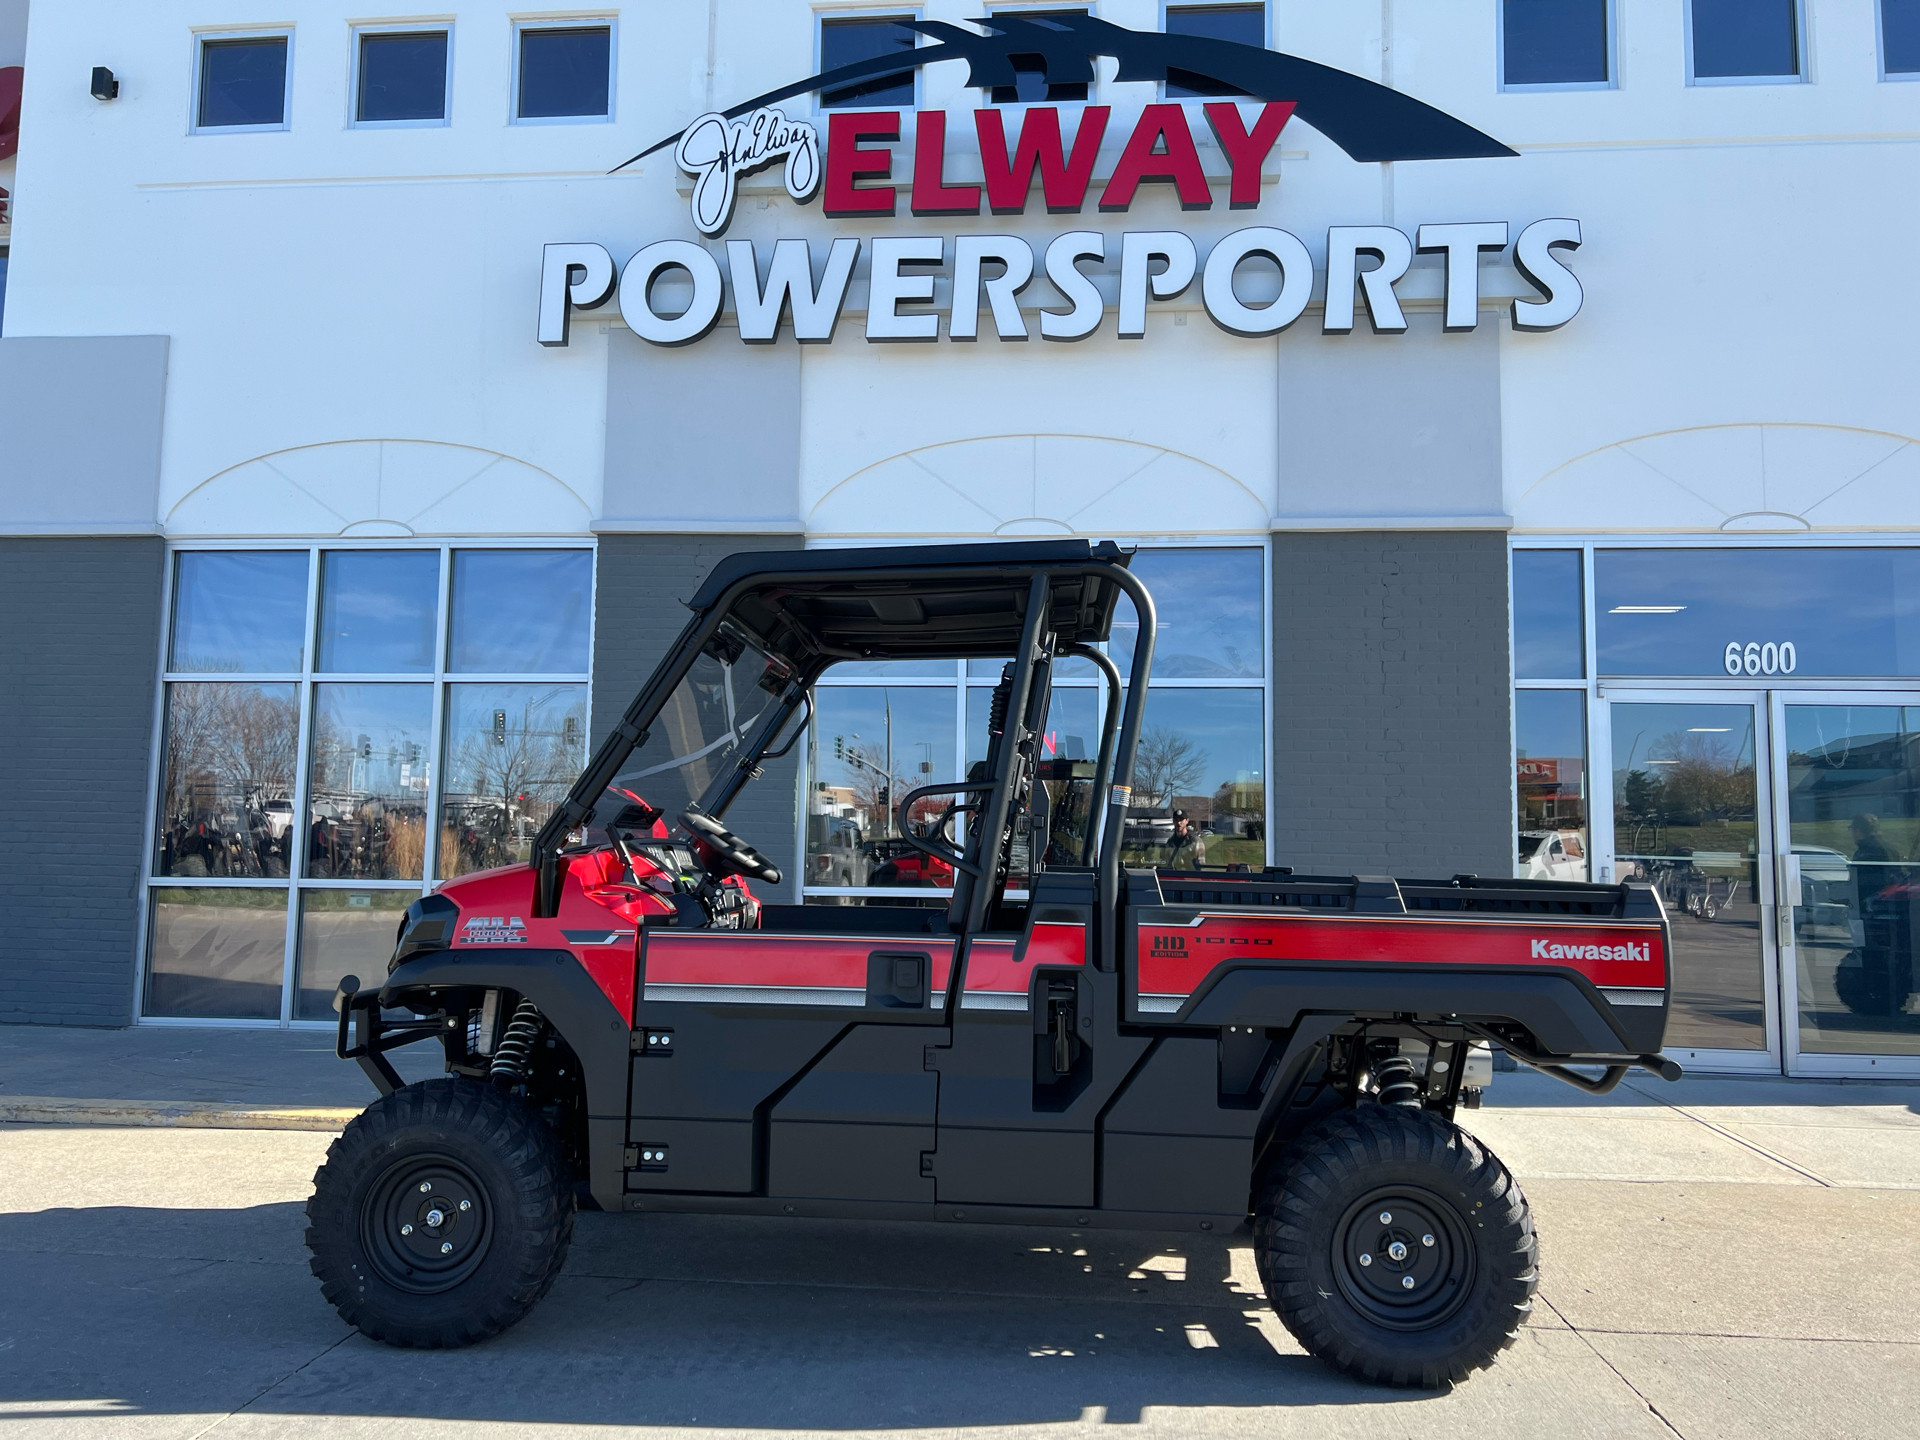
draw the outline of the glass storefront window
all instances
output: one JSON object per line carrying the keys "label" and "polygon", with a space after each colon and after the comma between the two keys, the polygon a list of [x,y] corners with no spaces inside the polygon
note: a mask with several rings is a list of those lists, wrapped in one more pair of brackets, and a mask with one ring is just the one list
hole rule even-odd
{"label": "glass storefront window", "polygon": [[1798,877],[1798,893],[1784,897],[1793,907],[1801,1051],[1834,1054],[1920,1054],[1920,823],[1920,708],[1896,706],[1787,705],[1785,709],[1787,793],[1791,838],[1791,875]]}
{"label": "glass storefront window", "polygon": [[372,984],[385,974],[402,912],[418,897],[413,890],[345,890],[331,889],[307,890],[301,897],[298,968],[293,1011],[294,1019],[323,1021],[333,1019],[332,999],[342,978],[351,973]]}
{"label": "glass storefront window", "polygon": [[288,895],[281,887],[159,887],[150,892],[150,932],[143,1013],[155,1017],[277,1020],[281,1014]]}
{"label": "glass storefront window", "polygon": [[[856,686],[817,687],[806,816],[805,886],[838,888],[951,886],[952,869],[912,849],[899,838],[893,806],[913,787],[960,778],[955,775],[955,689],[951,686]],[[916,824],[927,824],[941,815],[952,796],[937,796],[918,803],[910,815]]]}
{"label": "glass storefront window", "polygon": [[[1158,621],[1152,674],[1155,679],[1261,678],[1265,675],[1264,551],[1248,547],[1141,549],[1129,566],[1152,593]],[[1109,652],[1124,676],[1128,675],[1138,623],[1130,600],[1122,596],[1115,618]]]}
{"label": "glass storefront window", "polygon": [[1582,556],[1580,551],[1516,549],[1512,556],[1512,613],[1515,677],[1527,679],[1580,679],[1585,677]]}
{"label": "glass storefront window", "polygon": [[[593,552],[582,547],[350,549],[311,547],[256,551],[182,550],[176,554],[163,701],[162,759],[150,876],[143,1016],[328,1022],[334,988],[343,973],[380,974],[400,911],[437,879],[526,858],[530,839],[585,762]],[[744,725],[768,697],[753,684],[747,702],[719,712]]]}
{"label": "glass storefront window", "polygon": [[448,687],[437,874],[444,879],[496,866],[527,862],[531,855],[531,843],[584,765],[588,701],[584,685],[461,684]]}
{"label": "glass storefront window", "polygon": [[404,880],[422,877],[429,787],[428,751],[431,729],[432,692],[429,686],[368,683],[316,685],[308,801],[311,816],[305,873],[311,878]]}
{"label": "glass storefront window", "polygon": [[1616,881],[1647,881],[1659,891],[1671,922],[1674,951],[1668,1048],[1765,1049],[1765,977],[1758,868],[1760,826],[1754,710],[1752,704],[1616,703],[1610,706],[1614,764],[1612,788]]}
{"label": "glass storefront window", "polygon": [[1134,773],[1135,804],[1128,811],[1122,855],[1130,863],[1179,867],[1247,864],[1259,869],[1265,862],[1266,773],[1263,694],[1258,690],[1179,687],[1152,691],[1146,708]]}
{"label": "glass storefront window", "polygon": [[330,551],[323,556],[317,670],[339,673],[419,673],[433,670],[441,558],[435,551]]}
{"label": "glass storefront window", "polygon": [[459,550],[453,554],[449,671],[468,673],[585,673],[590,667],[589,643],[592,602],[592,555],[582,550]]}
{"label": "glass storefront window", "polygon": [[169,670],[242,674],[292,671],[302,668],[309,556],[306,551],[277,552],[185,552],[177,555]]}
{"label": "glass storefront window", "polygon": [[1516,777],[1516,877],[1527,879],[1586,882],[1589,878],[1586,761],[1586,691],[1521,689],[1515,693]]}
{"label": "glass storefront window", "polygon": [[288,874],[299,719],[294,685],[188,681],[168,684],[155,875],[172,878],[284,878]]}
{"label": "glass storefront window", "polygon": [[1599,674],[1636,676],[1855,677],[1920,675],[1920,548],[1606,548],[1595,552],[1595,600]]}

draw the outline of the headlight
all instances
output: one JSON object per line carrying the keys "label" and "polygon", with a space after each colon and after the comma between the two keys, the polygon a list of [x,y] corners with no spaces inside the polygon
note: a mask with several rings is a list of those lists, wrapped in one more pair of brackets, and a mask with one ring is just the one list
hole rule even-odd
{"label": "headlight", "polygon": [[388,967],[389,974],[403,962],[420,953],[448,948],[454,935],[459,913],[458,905],[441,894],[430,894],[416,901],[406,910],[398,928],[395,951]]}

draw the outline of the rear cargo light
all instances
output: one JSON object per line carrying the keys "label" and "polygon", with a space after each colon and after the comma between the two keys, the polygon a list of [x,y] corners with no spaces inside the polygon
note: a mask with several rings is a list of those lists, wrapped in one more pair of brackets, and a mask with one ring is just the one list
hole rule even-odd
{"label": "rear cargo light", "polygon": [[459,913],[458,905],[443,895],[432,894],[421,898],[408,907],[398,928],[395,951],[388,968],[389,974],[403,962],[421,953],[448,948],[454,935]]}

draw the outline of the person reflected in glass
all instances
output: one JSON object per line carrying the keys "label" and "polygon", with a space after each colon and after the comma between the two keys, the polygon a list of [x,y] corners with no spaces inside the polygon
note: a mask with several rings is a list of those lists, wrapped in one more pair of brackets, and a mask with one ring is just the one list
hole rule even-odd
{"label": "person reflected in glass", "polygon": [[1854,845],[1852,861],[1861,926],[1858,970],[1849,977],[1845,961],[1837,980],[1843,1000],[1855,1013],[1889,1019],[1906,1001],[1912,988],[1912,952],[1909,917],[1912,901],[1907,870],[1882,832],[1879,816],[1862,812],[1851,819],[1850,832]]}
{"label": "person reflected in glass", "polygon": [[1163,867],[1172,870],[1200,869],[1205,863],[1205,843],[1203,835],[1192,823],[1186,812],[1180,808],[1172,811],[1173,828],[1166,842],[1166,857]]}

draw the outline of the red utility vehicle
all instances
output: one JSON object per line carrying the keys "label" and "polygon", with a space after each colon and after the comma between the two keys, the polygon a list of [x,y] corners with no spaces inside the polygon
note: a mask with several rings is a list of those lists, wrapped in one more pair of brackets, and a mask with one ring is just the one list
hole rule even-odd
{"label": "red utility vehicle", "polygon": [[[1279,1317],[1313,1354],[1370,1381],[1432,1386],[1463,1378],[1510,1343],[1532,1306],[1538,1253],[1526,1200],[1500,1160],[1454,1124],[1472,1047],[1485,1041],[1586,1090],[1609,1090],[1634,1065],[1677,1077],[1660,1053],[1669,999],[1668,929],[1648,886],[1295,874],[1284,868],[1175,872],[1123,867],[1120,855],[1156,626],[1152,599],[1116,546],[1074,541],[947,548],[753,553],[722,561],[693,600],[691,620],[535,842],[531,863],[450,881],[408,909],[385,980],[341,984],[339,1046],[384,1093],[332,1146],[308,1208],[313,1269],[339,1313],[370,1336],[401,1345],[456,1346],[496,1335],[535,1305],[561,1268],[577,1204],[601,1209],[1251,1232],[1260,1274]],[[773,902],[781,871],[728,825],[790,826],[812,683],[837,660],[1010,659],[992,703],[984,760],[961,782],[924,785],[896,799],[896,830],[953,893],[932,905],[806,906]],[[1054,665],[1073,655],[1107,676],[1108,702],[1097,762],[1049,762],[1042,751]],[[430,1037],[444,1046],[447,1077],[403,1087],[385,1052]],[[1140,624],[1127,685],[1101,649],[1123,595]]]}

